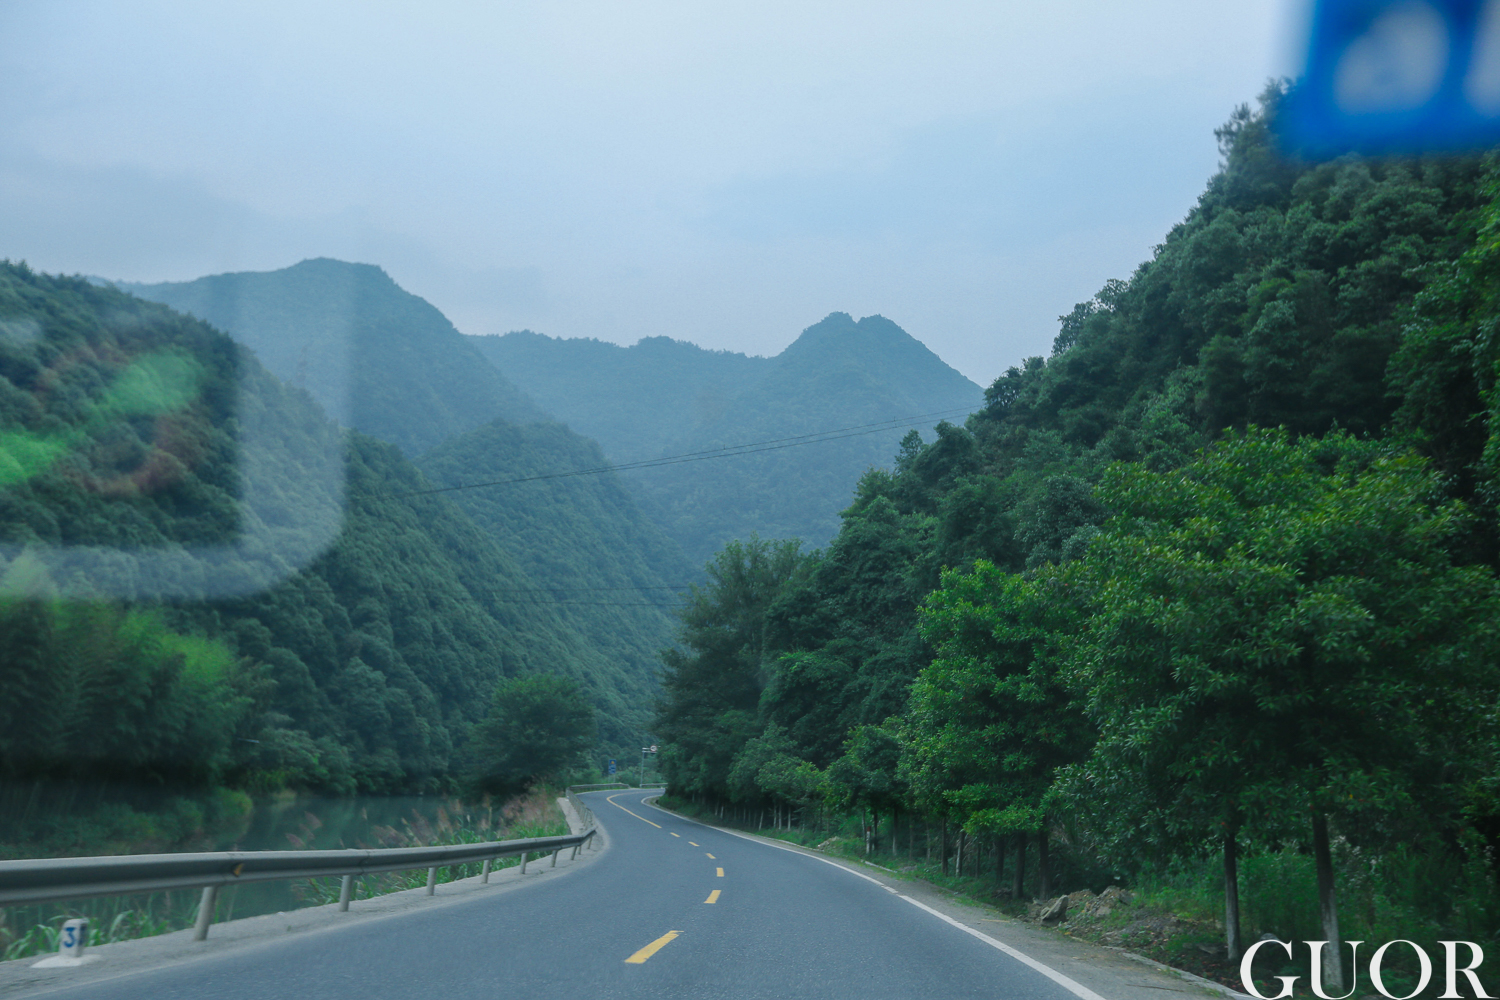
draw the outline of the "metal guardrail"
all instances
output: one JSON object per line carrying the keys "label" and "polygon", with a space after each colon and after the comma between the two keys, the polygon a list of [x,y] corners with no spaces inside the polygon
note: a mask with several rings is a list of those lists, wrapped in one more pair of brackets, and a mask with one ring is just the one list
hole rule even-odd
{"label": "metal guardrail", "polygon": [[596,828],[597,824],[590,809],[576,793],[604,790],[624,790],[633,787],[619,782],[609,783],[572,785],[566,788],[566,797],[577,813],[584,826],[590,829]]}
{"label": "metal guardrail", "polygon": [[99,896],[203,887],[194,940],[206,939],[219,887],[245,882],[342,875],[339,910],[348,910],[355,876],[428,867],[427,895],[434,895],[438,867],[483,861],[482,882],[488,882],[493,861],[519,855],[523,874],[531,854],[551,852],[554,867],[561,850],[572,847],[574,857],[596,834],[591,815],[583,834],[484,843],[391,849],[230,852],[114,856],[0,861],[0,907]]}
{"label": "metal guardrail", "polygon": [[576,793],[632,787],[621,783],[568,786],[566,796],[586,830],[582,834],[471,844],[383,849],[276,851],[138,855],[0,861],[0,907],[94,897],[193,888],[203,889],[193,939],[206,940],[220,886],[285,879],[341,876],[339,910],[348,911],[355,877],[428,867],[427,895],[435,894],[437,868],[483,861],[481,881],[488,883],[492,864],[502,858],[520,856],[522,874],[532,854],[551,853],[553,867],[562,849],[573,848],[573,859],[598,833],[593,813]]}
{"label": "metal guardrail", "polygon": [[[632,786],[622,783],[609,783],[573,785],[566,788],[566,797],[575,810],[585,826],[592,829],[596,826],[592,812],[582,801],[576,793],[604,790],[627,790],[638,786]],[[666,783],[646,783],[637,787],[644,789],[661,788],[666,788]]]}

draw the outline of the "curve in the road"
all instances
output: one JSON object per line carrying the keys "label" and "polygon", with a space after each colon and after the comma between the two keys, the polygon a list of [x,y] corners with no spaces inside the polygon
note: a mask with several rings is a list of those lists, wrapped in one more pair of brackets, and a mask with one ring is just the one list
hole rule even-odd
{"label": "curve in the road", "polygon": [[186,964],[80,987],[68,994],[90,999],[213,1000],[385,998],[614,1000],[618,998],[895,1000],[978,997],[1011,1000],[1103,1000],[1096,993],[995,939],[964,926],[875,878],[831,861],[703,825],[642,803],[659,790],[586,794],[611,846],[603,857],[561,877],[549,875],[510,891],[291,938]]}

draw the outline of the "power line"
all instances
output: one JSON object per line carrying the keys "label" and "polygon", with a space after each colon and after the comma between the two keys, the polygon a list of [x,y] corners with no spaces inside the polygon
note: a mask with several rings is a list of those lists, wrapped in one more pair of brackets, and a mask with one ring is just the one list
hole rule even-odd
{"label": "power line", "polygon": [[549,593],[587,591],[637,591],[660,590],[688,590],[692,584],[672,585],[633,587],[576,587],[572,586],[545,588],[540,587],[524,588],[490,588],[492,592],[529,593]]}
{"label": "power line", "polygon": [[[600,593],[662,591],[673,591],[680,592],[688,590],[692,585],[687,584],[679,586],[659,585],[632,587],[492,587],[469,592],[477,598],[489,597],[510,605],[545,606],[634,607],[648,607],[671,611],[681,607],[681,603],[666,603],[655,601],[630,602],[624,601],[601,601],[571,600],[572,595],[596,592]],[[546,600],[538,599],[534,595],[558,595],[557,599]]]}
{"label": "power line", "polygon": [[599,607],[647,607],[665,610],[676,610],[680,605],[645,602],[639,603],[611,602],[536,601],[507,601],[513,605],[544,606],[576,606]]}
{"label": "power line", "polygon": [[938,417],[970,412],[970,408],[964,407],[907,417],[787,438],[737,445],[661,458],[586,469],[501,480],[464,484],[399,493],[380,493],[358,494],[351,499],[400,499],[473,489],[649,468],[780,450],[788,448],[867,435]]}

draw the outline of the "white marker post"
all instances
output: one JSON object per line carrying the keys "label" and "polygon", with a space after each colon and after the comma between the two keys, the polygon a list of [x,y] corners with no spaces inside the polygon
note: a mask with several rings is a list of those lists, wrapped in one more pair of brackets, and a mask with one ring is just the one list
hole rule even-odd
{"label": "white marker post", "polygon": [[32,964],[33,968],[68,967],[85,964],[99,958],[95,955],[85,955],[89,932],[89,920],[80,918],[66,920],[59,932],[57,954]]}

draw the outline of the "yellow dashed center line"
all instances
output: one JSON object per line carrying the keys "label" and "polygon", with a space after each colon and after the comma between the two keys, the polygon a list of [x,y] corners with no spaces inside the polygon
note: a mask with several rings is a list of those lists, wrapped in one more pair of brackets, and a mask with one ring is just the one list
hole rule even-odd
{"label": "yellow dashed center line", "polygon": [[716,859],[714,855],[706,852],[706,856],[710,858],[711,859]]}
{"label": "yellow dashed center line", "polygon": [[700,846],[695,842],[689,841],[689,844],[696,847]]}
{"label": "yellow dashed center line", "polygon": [[717,867],[716,870],[717,877],[724,877],[724,869],[721,867]]}
{"label": "yellow dashed center line", "polygon": [[667,831],[672,835],[672,836],[681,838],[680,837],[680,835],[674,832]]}
{"label": "yellow dashed center line", "polygon": [[712,891],[705,901],[706,904],[713,904],[717,902],[722,891],[717,889]]}
{"label": "yellow dashed center line", "polygon": [[672,930],[636,952],[624,961],[628,964],[643,964],[659,950],[680,935],[680,931]]}
{"label": "yellow dashed center line", "polygon": [[642,817],[625,807],[614,802],[615,795],[606,799],[609,803],[635,817],[661,830],[660,825]]}

